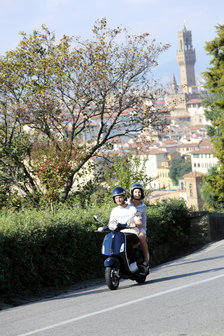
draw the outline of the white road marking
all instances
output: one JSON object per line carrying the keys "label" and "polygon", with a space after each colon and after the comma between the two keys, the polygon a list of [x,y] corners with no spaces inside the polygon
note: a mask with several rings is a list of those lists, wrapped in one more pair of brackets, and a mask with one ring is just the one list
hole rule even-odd
{"label": "white road marking", "polygon": [[55,324],[50,325],[46,327],[34,330],[23,334],[17,335],[18,336],[27,336],[32,335],[48,330],[62,326],[71,323],[84,319],[101,314],[128,306],[134,304],[151,299],[157,297],[188,288],[194,286],[209,282],[220,278],[224,277],[224,274],[221,274],[221,275],[198,281],[192,283],[177,287],[164,291],[140,298],[108,308],[97,311],[90,313],[77,317]]}

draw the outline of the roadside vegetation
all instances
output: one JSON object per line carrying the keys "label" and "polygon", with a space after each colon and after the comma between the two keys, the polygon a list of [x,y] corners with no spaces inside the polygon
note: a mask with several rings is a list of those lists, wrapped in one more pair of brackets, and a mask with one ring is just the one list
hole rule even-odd
{"label": "roadside vegetation", "polygon": [[[40,292],[44,290],[60,288],[81,281],[103,276],[104,269],[101,254],[101,246],[104,234],[93,232],[99,225],[92,219],[95,213],[104,223],[108,223],[111,210],[114,206],[110,191],[117,185],[122,185],[127,191],[128,197],[131,184],[137,180],[147,185],[148,179],[144,172],[144,165],[130,155],[121,158],[117,157],[106,167],[100,177],[94,181],[90,181],[80,190],[71,194],[64,203],[58,202],[52,211],[51,205],[44,200],[42,205],[37,208],[32,208],[29,199],[18,195],[3,204],[0,213],[0,294],[6,301],[17,295],[27,295]],[[168,259],[188,244],[189,228],[188,210],[184,201],[171,200],[164,203],[155,205],[148,205],[147,214],[149,247],[151,256],[151,265],[155,265]],[[146,189],[146,198],[150,191]]]}
{"label": "roadside vegetation", "polygon": [[[96,214],[104,223],[108,222],[111,209],[115,205],[110,201],[99,206],[93,205],[85,209],[76,203],[72,206],[60,207],[53,213],[48,209],[41,210],[29,209],[17,212],[7,211],[1,212],[0,218],[0,295],[6,302],[15,296],[28,295],[41,292],[45,290],[62,288],[80,281],[92,279],[103,276],[104,269],[101,254],[101,246],[104,235],[93,231],[98,227],[92,216]],[[165,203],[147,207],[149,248],[151,256],[151,263],[157,264],[168,260],[185,246],[187,246],[189,230],[188,211],[183,201],[172,200]]]}

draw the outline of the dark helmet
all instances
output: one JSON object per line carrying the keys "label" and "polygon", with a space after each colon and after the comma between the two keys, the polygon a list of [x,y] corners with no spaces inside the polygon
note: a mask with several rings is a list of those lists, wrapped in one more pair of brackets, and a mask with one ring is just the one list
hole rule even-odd
{"label": "dark helmet", "polygon": [[133,193],[134,189],[140,189],[141,191],[141,199],[144,199],[144,188],[142,184],[138,183],[134,183],[134,185],[133,183],[130,189],[131,198],[133,198]]}
{"label": "dark helmet", "polygon": [[115,196],[123,195],[125,200],[126,200],[126,192],[124,188],[117,186],[119,187],[115,187],[112,192],[112,196],[115,203]]}

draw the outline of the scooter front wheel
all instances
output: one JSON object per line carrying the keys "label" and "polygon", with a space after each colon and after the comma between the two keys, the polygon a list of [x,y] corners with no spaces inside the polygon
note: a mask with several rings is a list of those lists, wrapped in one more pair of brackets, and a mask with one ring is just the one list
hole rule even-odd
{"label": "scooter front wheel", "polygon": [[120,279],[119,274],[119,269],[114,267],[106,267],[105,270],[105,278],[107,286],[112,290],[116,290],[118,288]]}

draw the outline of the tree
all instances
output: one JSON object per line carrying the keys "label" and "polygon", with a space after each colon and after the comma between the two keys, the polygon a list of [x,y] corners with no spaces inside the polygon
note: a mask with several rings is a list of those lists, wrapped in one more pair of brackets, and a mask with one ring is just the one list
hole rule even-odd
{"label": "tree", "polygon": [[209,171],[206,177],[204,177],[204,181],[201,188],[201,195],[206,207],[211,210],[222,211],[224,210],[224,204],[223,195],[221,199],[220,196],[217,192],[216,187],[217,174],[219,173],[217,167],[212,167]]}
{"label": "tree", "polygon": [[149,184],[152,180],[145,172],[145,161],[141,162],[140,158],[130,153],[126,153],[120,154],[115,153],[108,155],[106,160],[98,158],[98,160],[92,167],[88,167],[93,171],[93,177],[84,184],[80,183],[77,191],[72,194],[69,198],[73,203],[75,199],[82,207],[88,207],[93,204],[101,205],[105,203],[112,202],[112,198],[111,197],[113,188],[117,186],[122,186],[127,192],[127,197],[129,197],[130,188],[132,184],[138,181],[145,187],[145,197],[150,193]]}
{"label": "tree", "polygon": [[[218,159],[218,166],[208,173],[204,178],[203,194],[205,202],[208,207],[212,206],[216,209],[222,208],[224,204],[224,193],[223,189],[224,181],[224,25],[216,25],[217,35],[212,41],[206,43],[205,50],[214,58],[210,61],[211,67],[203,74],[207,80],[206,85],[209,91],[208,98],[204,99],[205,113],[206,118],[212,123],[208,128],[208,133],[211,138],[214,150],[214,154]],[[206,192],[210,194],[210,198],[206,193]]]}
{"label": "tree", "polygon": [[204,75],[207,81],[205,86],[209,89],[209,92],[219,95],[221,94],[223,98],[218,98],[215,104],[219,109],[224,109],[224,99],[223,95],[224,91],[224,25],[216,25],[216,31],[218,36],[214,38],[215,39],[209,42],[206,42],[205,50],[213,57],[210,63],[211,67],[204,73]]}
{"label": "tree", "polygon": [[178,185],[178,182],[180,178],[183,178],[183,176],[191,171],[191,161],[189,157],[188,157],[185,159],[181,157],[175,157],[171,159],[171,164],[169,173],[169,177],[170,177],[174,185]]}
{"label": "tree", "polygon": [[[15,179],[13,174],[10,175],[10,182],[21,187],[28,192],[40,193],[49,188],[50,179],[48,179],[49,171],[45,169],[47,175],[40,178],[40,167],[47,164],[49,157],[49,148],[54,159],[54,173],[61,174],[60,183],[55,183],[53,178],[51,188],[55,188],[55,192],[61,192],[62,201],[66,199],[72,187],[75,178],[86,163],[106,147],[109,140],[117,136],[139,134],[147,124],[164,127],[153,106],[145,107],[143,112],[143,99],[155,99],[160,93],[154,86],[147,83],[151,82],[150,74],[157,63],[158,55],[167,49],[168,45],[156,44],[154,40],[149,41],[149,34],[144,34],[137,36],[129,35],[125,28],[108,29],[106,20],[102,19],[94,24],[92,40],[83,41],[79,38],[64,36],[56,43],[55,35],[50,32],[47,27],[42,26],[42,32],[35,31],[30,35],[21,32],[22,39],[17,48],[0,58],[0,111],[1,115],[0,138],[1,163],[3,167],[6,161],[16,166],[20,173],[19,182]],[[14,140],[21,132],[28,141],[25,147],[18,152],[15,148]],[[57,169],[57,161],[59,166],[63,165],[64,169]],[[41,154],[38,158],[38,151],[41,146]]]}
{"label": "tree", "polygon": [[150,192],[149,187],[150,182],[154,180],[145,173],[145,167],[146,159],[142,162],[139,157],[129,153],[121,156],[119,155],[114,155],[112,161],[104,171],[104,174],[102,175],[102,179],[106,184],[109,190],[110,194],[114,187],[119,186],[119,185],[126,189],[127,193],[129,193],[131,185],[136,182],[140,182],[146,190],[146,195]]}
{"label": "tree", "polygon": [[205,86],[209,91],[209,95],[204,99],[203,104],[205,108],[205,115],[207,119],[211,121],[211,125],[208,128],[209,135],[212,137],[218,129],[215,124],[218,118],[223,118],[224,104],[224,25],[217,25],[216,29],[218,36],[211,41],[206,43],[205,50],[213,57],[210,62],[211,68],[210,66],[206,72],[204,72],[204,76],[207,80]]}
{"label": "tree", "polygon": [[204,189],[211,194],[211,198],[214,202],[213,203],[209,202],[207,197],[204,197],[204,202],[205,200],[206,205],[210,207],[211,205],[216,209],[224,208],[224,187],[223,189],[224,183],[224,115],[223,118],[219,117],[215,122],[214,120],[212,124],[215,130],[214,134],[211,139],[214,149],[214,156],[216,156],[218,160],[218,165],[210,172],[204,177],[205,184]]}

